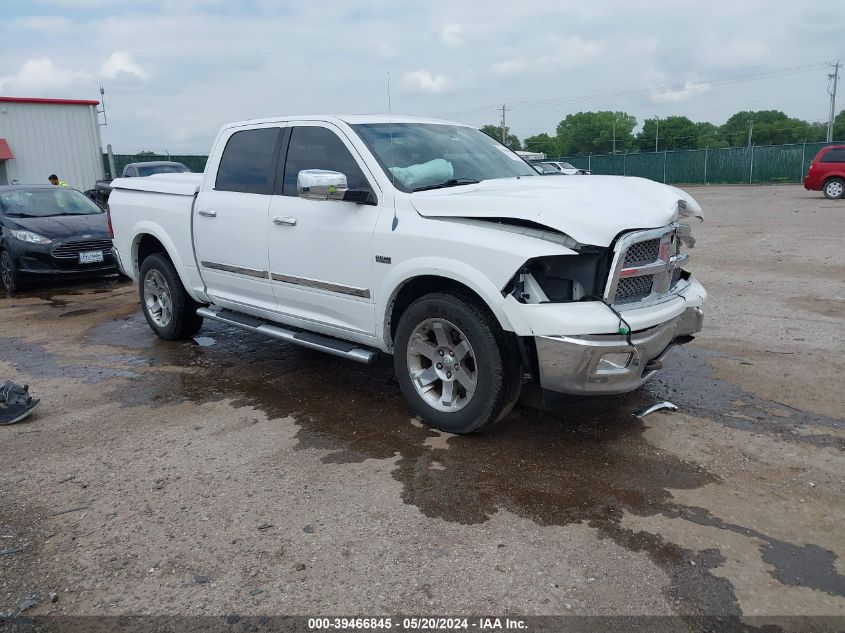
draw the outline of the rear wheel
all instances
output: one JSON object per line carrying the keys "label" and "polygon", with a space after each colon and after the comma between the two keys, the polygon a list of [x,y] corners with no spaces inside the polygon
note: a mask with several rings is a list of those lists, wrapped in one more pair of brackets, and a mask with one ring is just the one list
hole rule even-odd
{"label": "rear wheel", "polygon": [[161,338],[167,340],[177,340],[187,338],[193,335],[200,329],[203,319],[195,313],[199,306],[187,293],[171,261],[162,253],[155,253],[144,259],[140,269],[139,280],[139,292],[144,315],[151,329]]}
{"label": "rear wheel", "polygon": [[6,250],[0,250],[0,282],[8,292],[16,292],[23,289],[23,284],[21,280],[21,276],[10,255]]}
{"label": "rear wheel", "polygon": [[823,192],[826,198],[831,199],[841,199],[845,193],[845,180],[838,178],[833,178],[824,183]]}
{"label": "rear wheel", "polygon": [[434,293],[421,298],[409,306],[399,321],[394,344],[394,364],[397,377],[404,396],[414,410],[430,425],[444,431],[461,434],[482,430],[505,416],[517,400],[521,386],[522,370],[513,336],[503,331],[487,310],[462,295],[447,293]]}

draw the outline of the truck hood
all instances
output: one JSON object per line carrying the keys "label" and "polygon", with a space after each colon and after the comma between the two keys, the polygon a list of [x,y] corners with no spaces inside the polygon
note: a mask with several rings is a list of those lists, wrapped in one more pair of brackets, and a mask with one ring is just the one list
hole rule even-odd
{"label": "truck hood", "polygon": [[701,207],[689,194],[677,188],[641,178],[608,176],[571,176],[553,177],[533,177],[494,179],[474,184],[414,193],[410,195],[411,203],[421,216],[433,218],[511,219],[532,222],[565,234],[579,243],[608,247],[617,235],[625,230],[656,228],[667,225],[682,216],[703,218]]}

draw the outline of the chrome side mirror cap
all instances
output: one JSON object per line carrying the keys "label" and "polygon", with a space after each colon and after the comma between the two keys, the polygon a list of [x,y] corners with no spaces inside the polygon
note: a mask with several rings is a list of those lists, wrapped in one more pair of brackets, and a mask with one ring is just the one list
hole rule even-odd
{"label": "chrome side mirror cap", "polygon": [[297,177],[297,191],[300,198],[312,200],[343,200],[348,189],[347,178],[343,173],[327,170],[312,169],[299,171]]}

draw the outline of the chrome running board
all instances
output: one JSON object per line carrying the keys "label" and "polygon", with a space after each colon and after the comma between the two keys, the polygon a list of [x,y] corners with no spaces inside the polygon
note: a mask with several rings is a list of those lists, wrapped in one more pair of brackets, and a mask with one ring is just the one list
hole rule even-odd
{"label": "chrome running board", "polygon": [[207,307],[200,307],[196,312],[199,316],[211,319],[230,325],[285,341],[305,347],[366,364],[374,364],[380,355],[378,351],[359,347],[352,343],[338,339],[310,332],[290,330],[266,320],[226,309],[215,310]]}

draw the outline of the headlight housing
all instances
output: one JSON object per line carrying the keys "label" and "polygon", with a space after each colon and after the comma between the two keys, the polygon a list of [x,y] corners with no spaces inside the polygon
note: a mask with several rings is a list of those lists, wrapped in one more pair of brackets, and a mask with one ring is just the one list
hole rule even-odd
{"label": "headlight housing", "polygon": [[52,240],[37,234],[30,231],[9,229],[10,234],[17,239],[24,242],[42,245],[48,245],[52,243]]}
{"label": "headlight housing", "polygon": [[601,295],[607,280],[610,256],[609,248],[582,246],[580,252],[574,255],[559,255],[534,258],[526,262],[503,290],[503,294],[513,294],[516,299],[523,303],[558,303],[576,301]]}

